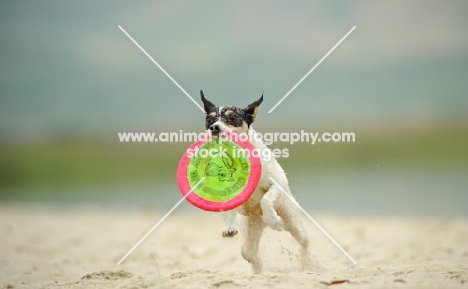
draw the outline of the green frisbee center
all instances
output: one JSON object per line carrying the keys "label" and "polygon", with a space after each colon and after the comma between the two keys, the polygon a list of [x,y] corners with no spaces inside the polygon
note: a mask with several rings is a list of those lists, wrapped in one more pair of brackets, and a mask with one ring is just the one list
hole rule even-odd
{"label": "green frisbee center", "polygon": [[243,147],[224,137],[220,139],[215,138],[205,143],[192,154],[187,170],[187,178],[192,189],[200,179],[205,177],[204,181],[192,192],[209,201],[225,202],[231,200],[241,192],[246,186],[250,174],[251,166],[247,151]]}

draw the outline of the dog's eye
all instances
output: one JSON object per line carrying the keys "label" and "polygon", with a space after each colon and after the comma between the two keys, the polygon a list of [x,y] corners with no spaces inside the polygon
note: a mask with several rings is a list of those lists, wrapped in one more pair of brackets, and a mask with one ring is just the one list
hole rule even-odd
{"label": "dog's eye", "polygon": [[211,117],[207,117],[206,119],[206,123],[207,125],[211,125],[214,121],[215,120]]}
{"label": "dog's eye", "polygon": [[234,114],[229,114],[228,117],[228,121],[233,122],[235,122],[237,118]]}

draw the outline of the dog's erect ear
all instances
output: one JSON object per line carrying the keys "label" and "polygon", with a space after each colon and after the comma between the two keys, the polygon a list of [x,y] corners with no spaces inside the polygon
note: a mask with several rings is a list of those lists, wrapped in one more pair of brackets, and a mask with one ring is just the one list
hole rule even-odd
{"label": "dog's erect ear", "polygon": [[256,115],[258,111],[259,107],[263,100],[263,94],[262,92],[262,96],[256,101],[248,105],[244,110],[247,114],[252,116],[252,121],[255,120]]}
{"label": "dog's erect ear", "polygon": [[210,113],[212,111],[216,108],[216,106],[204,97],[204,94],[202,90],[200,90],[201,99],[203,103],[204,109],[206,113]]}

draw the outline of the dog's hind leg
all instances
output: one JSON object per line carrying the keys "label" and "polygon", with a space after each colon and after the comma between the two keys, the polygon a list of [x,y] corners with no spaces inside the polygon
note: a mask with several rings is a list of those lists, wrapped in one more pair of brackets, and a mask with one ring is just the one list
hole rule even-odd
{"label": "dog's hind leg", "polygon": [[298,256],[301,263],[303,269],[310,269],[313,265],[312,259],[309,250],[309,241],[306,230],[304,227],[298,211],[294,207],[289,207],[289,212],[285,213],[289,216],[284,218],[285,220],[285,230],[287,230],[299,244],[301,248]]}
{"label": "dog's hind leg", "polygon": [[254,274],[261,273],[262,269],[262,263],[261,259],[258,254],[259,248],[259,244],[261,236],[265,227],[265,224],[260,216],[244,217],[242,219],[243,224],[242,228],[242,232],[243,240],[241,248],[241,253],[244,259],[250,263]]}
{"label": "dog's hind leg", "polygon": [[235,210],[231,210],[229,211],[223,212],[223,217],[226,225],[226,229],[222,232],[223,237],[232,237],[238,233],[237,226],[237,220],[236,222],[237,216],[237,211]]}

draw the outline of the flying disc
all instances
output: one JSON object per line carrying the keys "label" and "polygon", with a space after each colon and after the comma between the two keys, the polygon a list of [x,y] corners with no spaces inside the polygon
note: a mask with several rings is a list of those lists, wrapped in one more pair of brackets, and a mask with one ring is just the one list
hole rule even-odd
{"label": "flying disc", "polygon": [[239,134],[233,133],[228,133],[217,138],[213,138],[208,135],[192,144],[182,157],[179,163],[177,171],[177,180],[180,191],[187,201],[199,208],[208,211],[225,211],[233,209],[245,203],[254,191],[259,181],[262,167],[261,166],[260,156],[254,152],[256,148],[249,142],[239,137]]}

